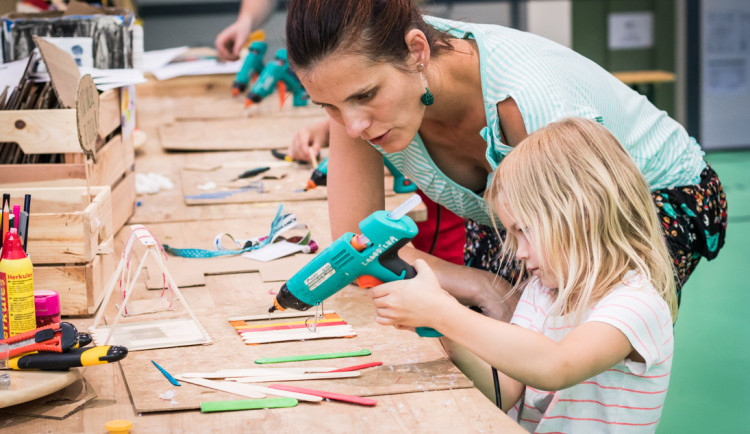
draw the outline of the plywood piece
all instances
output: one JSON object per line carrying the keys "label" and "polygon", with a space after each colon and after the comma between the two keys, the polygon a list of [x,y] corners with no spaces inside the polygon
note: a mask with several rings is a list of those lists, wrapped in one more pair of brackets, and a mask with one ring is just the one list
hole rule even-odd
{"label": "plywood piece", "polygon": [[[268,171],[255,177],[233,181],[243,170],[229,167],[206,172],[183,169],[181,173],[182,189],[186,205],[200,205],[226,203],[242,203],[265,202],[318,200],[325,200],[327,196],[327,190],[323,188],[317,188],[307,191],[303,191],[312,172],[312,168],[301,166],[288,166],[284,167],[272,168]],[[256,188],[246,189],[247,186],[254,185],[258,182],[262,182],[262,191]],[[204,186],[210,182],[217,186],[210,189],[202,189],[198,186]]]}
{"label": "plywood piece", "polygon": [[55,393],[48,395],[26,403],[8,407],[0,411],[0,413],[8,415],[38,417],[59,420],[64,419],[73,413],[77,411],[88,402],[96,398],[97,395],[93,388],[82,377],[81,379]]}
{"label": "plywood piece", "polygon": [[294,274],[307,264],[315,256],[308,254],[297,254],[295,255],[268,262],[261,262],[258,268],[260,275],[264,282],[285,282],[292,278]]}
{"label": "plywood piece", "polygon": [[[374,324],[374,309],[367,293],[353,286],[344,289],[329,299],[324,306],[328,309],[333,309],[358,331],[357,337],[349,339],[331,339],[258,345],[244,345],[241,338],[227,321],[228,317],[266,310],[271,304],[279,286],[274,283],[264,283],[256,273],[238,275],[220,275],[207,280],[206,288],[195,288],[193,292],[211,296],[201,303],[191,302],[196,308],[196,314],[215,342],[209,347],[192,347],[134,352],[120,362],[137,413],[200,408],[200,402],[233,399],[231,395],[220,392],[180,387],[173,404],[158,397],[169,385],[151,363],[151,359],[156,358],[173,373],[202,371],[208,367],[226,369],[244,369],[258,367],[253,361],[258,358],[349,351],[367,348],[373,352],[370,356],[326,360],[325,365],[340,368],[363,363],[381,361],[384,365],[362,371],[362,376],[355,378],[307,381],[295,383],[303,387],[340,393],[365,396],[453,389],[472,387],[472,383],[449,361],[437,339],[421,338],[413,333]],[[322,365],[321,361],[289,362],[279,366],[296,368]],[[164,384],[164,388],[155,388],[153,384]]]}
{"label": "plywood piece", "polygon": [[[181,182],[185,203],[189,205],[196,205],[242,203],[276,202],[327,200],[327,190],[324,186],[305,191],[304,189],[313,172],[312,168],[308,166],[293,165],[282,167],[274,167],[264,173],[251,178],[240,180],[233,180],[244,170],[231,167],[222,167],[217,169],[205,171],[197,171],[192,167],[181,170]],[[392,177],[387,176],[385,180],[385,196],[394,196]],[[262,182],[263,187],[261,192],[258,188],[247,188],[258,182]],[[210,184],[214,187],[207,188]]]}
{"label": "plywood piece", "polygon": [[72,384],[80,378],[78,370],[73,370],[62,372],[40,371],[9,371],[11,379],[11,389],[0,392],[0,408],[2,408],[27,402],[50,394],[58,391]]}
{"label": "plywood piece", "polygon": [[327,116],[309,116],[292,118],[282,117],[272,119],[262,118],[253,118],[210,121],[183,121],[160,127],[159,132],[162,146],[165,150],[196,151],[249,150],[276,149],[286,147],[292,140],[297,131],[304,127],[310,126],[327,118]]}
{"label": "plywood piece", "polygon": [[229,92],[225,95],[211,95],[200,97],[174,98],[174,118],[179,121],[190,120],[225,119],[260,118],[271,119],[281,117],[287,117],[292,118],[310,116],[320,117],[323,113],[321,108],[310,104],[302,107],[293,107],[291,97],[287,98],[284,107],[280,107],[278,94],[274,93],[261,102],[246,109],[244,107],[244,96],[233,98]]}

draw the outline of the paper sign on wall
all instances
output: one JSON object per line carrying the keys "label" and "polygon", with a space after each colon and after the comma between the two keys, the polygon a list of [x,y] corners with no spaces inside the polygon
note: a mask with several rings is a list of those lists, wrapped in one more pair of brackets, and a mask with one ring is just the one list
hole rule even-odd
{"label": "paper sign on wall", "polygon": [[610,13],[608,17],[608,46],[610,50],[641,49],[653,48],[653,12],[628,12],[626,13]]}

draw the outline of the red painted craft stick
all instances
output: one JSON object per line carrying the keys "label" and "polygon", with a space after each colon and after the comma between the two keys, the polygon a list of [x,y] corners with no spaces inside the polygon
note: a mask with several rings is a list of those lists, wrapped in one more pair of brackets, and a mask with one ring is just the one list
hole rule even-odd
{"label": "red painted craft stick", "polygon": [[328,372],[345,372],[359,370],[371,367],[378,366],[382,365],[382,362],[371,362],[369,363],[341,368],[335,370],[327,371]]}
{"label": "red painted craft stick", "polygon": [[372,406],[376,405],[377,401],[373,399],[356,396],[316,390],[278,384],[273,384],[267,387],[275,389],[323,397],[328,399],[368,406]]}
{"label": "red painted craft stick", "polygon": [[[304,324],[299,324],[297,325],[267,326],[269,327],[255,328],[243,329],[237,330],[238,333],[267,331],[278,330],[298,329],[307,328],[308,326]],[[317,327],[333,326],[340,325],[345,325],[347,324],[344,320],[339,322],[334,322],[318,323]]]}

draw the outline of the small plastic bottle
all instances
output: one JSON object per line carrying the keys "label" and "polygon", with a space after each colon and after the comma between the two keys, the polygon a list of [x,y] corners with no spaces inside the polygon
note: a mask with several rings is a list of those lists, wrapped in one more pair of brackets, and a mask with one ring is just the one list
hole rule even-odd
{"label": "small plastic bottle", "polygon": [[33,289],[33,265],[23,250],[16,228],[11,228],[5,235],[2,254],[0,261],[0,292],[2,296],[3,314],[3,329],[4,337],[7,338],[36,328],[35,311]]}
{"label": "small plastic bottle", "polygon": [[61,315],[59,295],[56,291],[48,290],[35,290],[34,293],[36,320],[36,324],[37,328],[55,323],[58,324],[61,322]]}

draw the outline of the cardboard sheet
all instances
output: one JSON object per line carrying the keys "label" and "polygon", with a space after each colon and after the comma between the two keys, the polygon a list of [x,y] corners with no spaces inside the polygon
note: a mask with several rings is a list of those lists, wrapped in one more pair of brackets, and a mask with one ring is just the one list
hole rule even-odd
{"label": "cardboard sheet", "polygon": [[280,149],[287,147],[292,140],[297,131],[327,118],[324,113],[319,116],[281,117],[268,118],[264,117],[207,121],[183,121],[159,127],[159,131],[162,147],[166,150],[195,151],[248,150]]}
{"label": "cardboard sheet", "polygon": [[[327,188],[319,187],[307,191],[303,190],[313,172],[312,166],[292,165],[280,167],[273,167],[266,172],[252,178],[232,181],[245,169],[233,167],[207,167],[213,170],[201,170],[193,164],[184,168],[181,172],[181,182],[185,203],[191,205],[296,201],[327,200]],[[390,175],[385,177],[385,196],[394,196],[393,179]],[[262,192],[257,186],[258,181],[262,183]]]}
{"label": "cardboard sheet", "polygon": [[[264,282],[276,282],[288,280],[315,256],[308,254],[298,254],[266,262],[257,261],[239,256],[229,256],[213,258],[198,259],[169,256],[167,265],[179,288],[187,287],[202,286],[206,284],[206,275],[215,275],[258,272]],[[147,268],[148,278],[146,282],[147,288],[160,290],[163,286],[163,279],[161,273],[151,271]]]}
{"label": "cardboard sheet", "polygon": [[25,403],[5,408],[0,410],[0,414],[19,416],[27,416],[61,420],[69,416],[82,408],[88,402],[96,398],[97,395],[92,386],[82,378],[67,387],[59,391],[38,399]]}
{"label": "cardboard sheet", "polygon": [[275,93],[266,98],[258,104],[253,105],[245,110],[244,105],[244,95],[234,98],[228,93],[224,95],[218,95],[196,96],[184,98],[174,98],[174,118],[179,121],[190,120],[261,118],[270,118],[287,117],[292,118],[310,116],[320,117],[323,111],[320,107],[309,104],[302,107],[293,107],[291,96],[286,99],[284,107],[279,107],[279,96]]}
{"label": "cardboard sheet", "polygon": [[[312,200],[324,200],[327,196],[326,188],[319,188],[303,191],[312,172],[312,168],[303,166],[288,166],[274,168],[253,178],[231,181],[244,170],[233,168],[222,168],[206,172],[182,169],[181,173],[182,187],[186,205],[198,205],[224,203],[244,203]],[[262,184],[262,188],[251,187],[257,185]]]}

